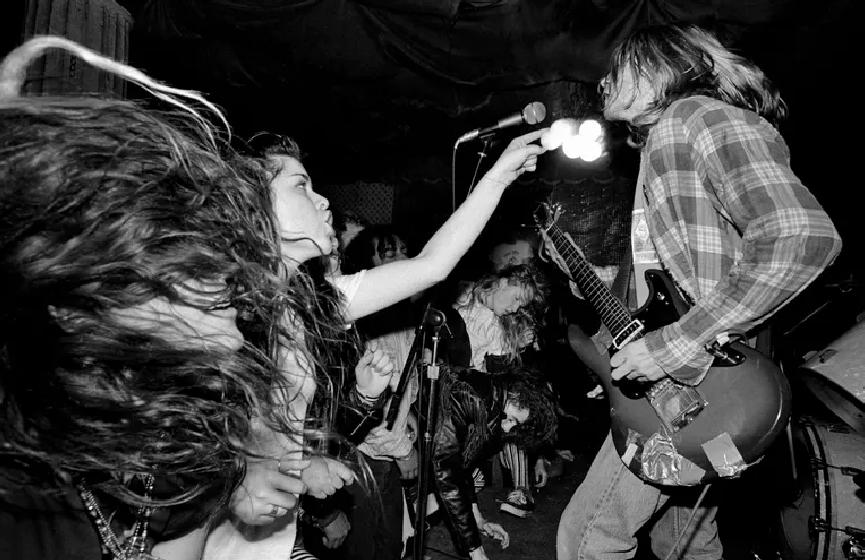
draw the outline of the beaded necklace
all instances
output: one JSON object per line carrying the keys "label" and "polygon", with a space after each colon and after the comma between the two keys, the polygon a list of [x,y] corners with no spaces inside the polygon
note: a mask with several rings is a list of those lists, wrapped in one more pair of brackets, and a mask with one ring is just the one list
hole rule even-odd
{"label": "beaded necklace", "polygon": [[[129,537],[121,544],[104,515],[94,495],[83,483],[79,483],[77,487],[84,506],[95,523],[102,547],[103,554],[110,554],[113,560],[162,560],[145,551],[146,542],[150,519],[153,511],[152,507],[138,506],[136,514],[136,520]],[[154,481],[154,475],[148,475],[145,484],[145,498],[149,498],[153,489]]]}

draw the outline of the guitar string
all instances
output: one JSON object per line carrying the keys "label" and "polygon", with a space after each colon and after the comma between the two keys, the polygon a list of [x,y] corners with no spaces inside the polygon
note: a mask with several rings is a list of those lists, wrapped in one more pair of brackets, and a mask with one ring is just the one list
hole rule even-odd
{"label": "guitar string", "polygon": [[[597,276],[585,259],[571,244],[565,233],[555,225],[550,227],[551,238],[560,237],[559,241],[565,243],[565,250],[560,252],[566,260],[568,265],[574,264],[577,268],[577,274],[575,279],[584,295],[594,303],[596,308],[606,307],[607,311],[599,310],[603,320],[614,331],[623,330],[629,326],[632,321],[632,317],[622,304],[609,290]],[[582,287],[581,283],[590,285],[586,288]]]}
{"label": "guitar string", "polygon": [[565,250],[559,253],[569,261],[575,261],[578,271],[575,280],[592,283],[589,287],[581,287],[581,291],[598,307],[612,308],[605,311],[598,309],[605,323],[614,330],[625,329],[633,319],[616,298],[606,288],[582,256],[572,247],[572,243],[558,227],[553,224],[549,229],[552,237],[558,237],[565,245]]}
{"label": "guitar string", "polygon": [[[628,314],[619,308],[620,304],[609,292],[578,252],[568,244],[563,252],[566,260],[575,262],[570,264],[575,264],[578,268],[576,280],[580,280],[591,285],[587,287],[580,286],[586,296],[593,300],[601,300],[597,303],[600,303],[612,308],[606,313],[602,311],[602,315],[613,313],[614,317],[609,317],[616,322],[623,321],[627,322],[631,319]],[[554,233],[564,241],[568,241],[563,232],[555,231]]]}

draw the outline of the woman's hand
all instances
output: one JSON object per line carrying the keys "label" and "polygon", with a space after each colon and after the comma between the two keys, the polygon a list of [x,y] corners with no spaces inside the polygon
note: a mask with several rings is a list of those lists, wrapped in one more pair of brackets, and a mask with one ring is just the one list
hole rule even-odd
{"label": "woman's hand", "polygon": [[500,524],[496,523],[488,522],[484,519],[480,511],[477,503],[473,503],[472,506],[473,513],[477,526],[482,534],[493,538],[501,542],[502,548],[507,548],[509,545],[509,535]]}
{"label": "woman's hand", "polygon": [[404,457],[409,454],[413,446],[405,429],[396,428],[388,431],[383,424],[372,429],[363,441],[365,445],[374,455],[393,457]]}
{"label": "woman's hand", "polygon": [[404,480],[411,480],[417,478],[419,470],[418,453],[416,449],[413,447],[408,457],[401,459],[397,459],[396,462],[401,474],[401,478]]}
{"label": "woman's hand", "polygon": [[406,419],[406,432],[408,437],[410,441],[415,442],[418,438],[418,423],[417,418],[413,412],[409,412],[409,414]]}
{"label": "woman's hand", "polygon": [[543,487],[546,485],[548,478],[548,472],[546,466],[546,461],[543,457],[539,457],[535,464],[534,470],[535,480],[536,481],[535,486],[539,488]]}
{"label": "woman's hand", "polygon": [[253,459],[249,458],[247,464],[245,476],[240,486],[234,491],[229,502],[229,511],[242,522],[252,525],[265,525],[273,522],[276,518],[286,515],[298,505],[298,495],[306,492],[306,485],[301,479],[288,473],[292,471],[304,472],[310,465],[310,460],[291,460]]}
{"label": "woman's hand", "polygon": [[500,542],[502,549],[509,547],[509,534],[499,523],[487,522],[485,521],[479,528],[482,534],[492,538]]}
{"label": "woman's hand", "polygon": [[545,128],[518,137],[513,139],[490,170],[486,173],[485,177],[497,183],[508,185],[523,173],[527,171],[535,171],[537,164],[537,156],[546,151],[541,145],[531,143],[541,138],[541,137],[549,128]]}
{"label": "woman's hand", "polygon": [[340,511],[335,519],[322,528],[323,535],[322,540],[325,547],[332,549],[338,548],[342,545],[350,530],[350,524],[344,512]]}
{"label": "woman's hand", "polygon": [[379,348],[376,341],[372,341],[367,346],[364,354],[355,368],[357,391],[364,397],[371,399],[377,399],[387,387],[391,379],[394,367],[388,355]]}
{"label": "woman's hand", "polygon": [[320,457],[316,457],[309,461],[310,465],[302,471],[302,480],[306,487],[306,493],[316,498],[323,499],[331,495],[344,486],[355,481],[355,474],[345,464],[333,459]]}
{"label": "woman's hand", "polygon": [[489,560],[482,546],[470,551],[469,555],[471,560]]}
{"label": "woman's hand", "polygon": [[518,341],[519,348],[522,349],[532,345],[536,345],[537,338],[536,333],[534,328],[525,328],[521,334]]}

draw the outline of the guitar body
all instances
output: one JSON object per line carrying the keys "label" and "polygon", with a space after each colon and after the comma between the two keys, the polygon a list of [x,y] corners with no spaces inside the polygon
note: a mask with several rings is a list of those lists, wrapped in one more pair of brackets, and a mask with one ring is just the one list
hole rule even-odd
{"label": "guitar body", "polygon": [[[611,410],[612,437],[618,454],[630,471],[648,483],[666,486],[695,486],[722,477],[734,477],[760,460],[771,443],[786,427],[791,411],[791,393],[788,380],[769,358],[739,342],[713,346],[714,364],[697,387],[677,383],[674,372],[653,383],[613,382],[609,358],[600,356],[576,333],[569,333],[571,347],[579,354],[589,354],[589,360],[583,359],[599,376],[608,396]],[[649,293],[646,303],[634,314],[612,294],[568,234],[555,225],[557,210],[546,205],[544,214],[535,216],[548,254],[593,306],[613,337],[613,346],[617,348],[676,321],[689,310],[667,273],[657,270],[646,271],[645,278]]]}
{"label": "guitar body", "polygon": [[[609,397],[613,441],[620,456],[632,472],[647,482],[664,485],[693,485],[708,482],[720,476],[734,476],[760,459],[774,439],[784,430],[790,415],[791,393],[787,379],[771,360],[755,350],[741,343],[732,343],[724,347],[736,354],[735,365],[718,359],[696,389],[707,405],[687,426],[674,433],[669,433],[654,408],[644,396],[643,390],[613,382],[610,367],[597,372]],[[659,271],[647,271],[645,275],[650,292],[648,300],[633,316],[644,323],[646,333],[676,321],[688,308],[667,274]]]}

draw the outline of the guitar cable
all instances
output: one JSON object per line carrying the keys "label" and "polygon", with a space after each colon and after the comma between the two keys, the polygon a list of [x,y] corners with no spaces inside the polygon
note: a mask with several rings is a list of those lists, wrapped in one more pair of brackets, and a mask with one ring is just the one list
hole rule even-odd
{"label": "guitar cable", "polygon": [[685,526],[680,532],[673,544],[670,551],[667,555],[664,560],[671,560],[683,536],[686,534],[694,519],[702,502],[712,484],[706,484],[697,500]]}

